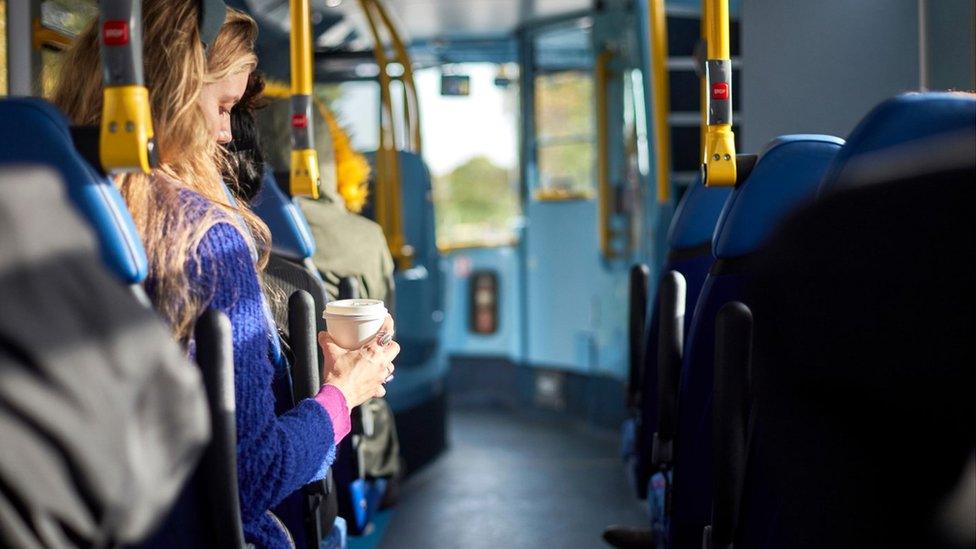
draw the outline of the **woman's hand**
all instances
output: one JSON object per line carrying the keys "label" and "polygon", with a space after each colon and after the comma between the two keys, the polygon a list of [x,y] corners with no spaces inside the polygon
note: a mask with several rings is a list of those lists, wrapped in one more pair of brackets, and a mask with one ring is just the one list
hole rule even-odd
{"label": "woman's hand", "polygon": [[[392,318],[388,315],[382,327],[372,340],[359,349],[350,351],[338,346],[327,332],[319,332],[318,339],[324,355],[324,369],[322,377],[324,383],[334,385],[344,395],[349,410],[374,397],[381,397],[387,394],[383,385],[393,373],[394,369],[392,362],[400,350],[400,346],[391,339],[394,325]],[[385,345],[381,343],[384,339],[388,340]]]}

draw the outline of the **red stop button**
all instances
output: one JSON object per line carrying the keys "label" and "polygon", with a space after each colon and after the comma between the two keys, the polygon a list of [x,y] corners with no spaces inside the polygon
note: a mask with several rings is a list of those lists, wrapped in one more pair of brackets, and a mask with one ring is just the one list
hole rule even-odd
{"label": "red stop button", "polygon": [[308,117],[304,114],[294,114],[291,118],[291,124],[293,128],[303,129],[308,126]]}
{"label": "red stop button", "polygon": [[711,89],[711,98],[714,100],[728,100],[730,97],[730,85],[726,82],[717,82],[712,84]]}
{"label": "red stop button", "polygon": [[111,20],[104,22],[102,30],[102,38],[103,44],[111,46],[118,46],[128,44],[130,35],[128,22],[121,20]]}

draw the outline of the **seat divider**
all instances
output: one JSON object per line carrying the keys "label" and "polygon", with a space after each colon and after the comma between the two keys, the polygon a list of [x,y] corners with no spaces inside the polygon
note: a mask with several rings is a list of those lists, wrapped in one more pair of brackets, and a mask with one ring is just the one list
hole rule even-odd
{"label": "seat divider", "polygon": [[673,442],[677,424],[677,403],[684,343],[684,324],[686,297],[686,282],[684,276],[676,271],[670,271],[662,279],[660,291],[660,321],[658,351],[659,409],[657,430],[653,438],[652,461],[658,468],[664,469],[673,462]]}
{"label": "seat divider", "polygon": [[730,302],[722,306],[716,318],[712,432],[713,499],[712,504],[712,523],[704,529],[704,549],[731,549],[734,539],[746,466],[749,418],[749,376],[752,346],[753,317],[750,308],[740,302]]}

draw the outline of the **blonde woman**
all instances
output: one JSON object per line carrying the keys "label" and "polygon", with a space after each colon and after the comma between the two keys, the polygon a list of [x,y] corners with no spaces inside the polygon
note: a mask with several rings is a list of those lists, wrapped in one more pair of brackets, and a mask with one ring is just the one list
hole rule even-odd
{"label": "blonde woman", "polygon": [[[374,342],[357,351],[347,352],[334,345],[327,333],[319,334],[327,365],[322,377],[326,383],[315,398],[304,401],[278,417],[271,387],[275,369],[271,359],[277,348],[260,287],[259,274],[267,259],[269,231],[245,206],[230,203],[221,181],[222,153],[218,144],[232,140],[228,114],[245,90],[249,74],[258,64],[253,49],[258,28],[251,18],[230,8],[217,38],[206,49],[200,38],[198,0],[143,0],[143,21],[145,74],[150,87],[154,129],[161,156],[160,166],[148,175],[125,175],[117,180],[144,241],[151,264],[147,290],[155,306],[172,328],[173,334],[192,351],[192,326],[195,318],[208,306],[225,312],[233,327],[238,443],[238,472],[245,537],[261,547],[289,546],[289,534],[269,510],[302,485],[321,478],[333,460],[337,442],[350,431],[349,410],[372,397],[386,394],[381,383],[393,373],[392,361],[400,349],[390,338],[394,326],[389,318]],[[98,124],[101,110],[101,74],[97,22],[80,36],[66,58],[54,101],[76,124]]]}

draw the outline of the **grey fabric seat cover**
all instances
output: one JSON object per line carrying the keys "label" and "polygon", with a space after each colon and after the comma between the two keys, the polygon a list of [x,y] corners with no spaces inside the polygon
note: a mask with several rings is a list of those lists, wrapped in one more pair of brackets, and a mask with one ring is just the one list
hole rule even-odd
{"label": "grey fabric seat cover", "polygon": [[209,417],[199,373],[187,360],[157,316],[134,299],[130,291],[109,274],[101,264],[93,236],[68,203],[58,176],[45,168],[0,168],[0,547],[46,547],[97,546],[136,541],[145,536],[165,514],[195,464],[209,435]]}

